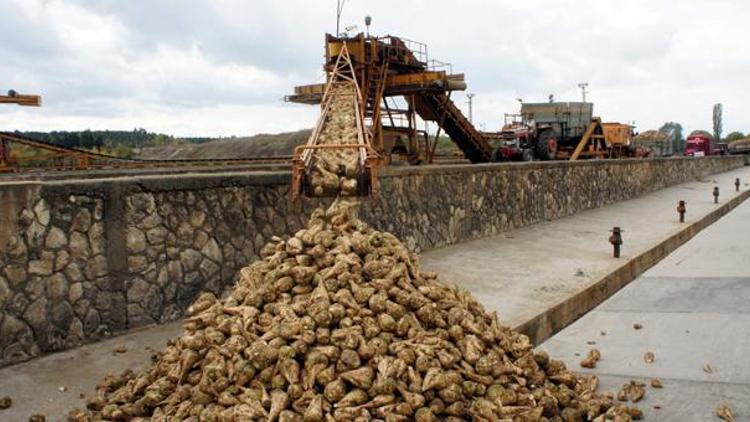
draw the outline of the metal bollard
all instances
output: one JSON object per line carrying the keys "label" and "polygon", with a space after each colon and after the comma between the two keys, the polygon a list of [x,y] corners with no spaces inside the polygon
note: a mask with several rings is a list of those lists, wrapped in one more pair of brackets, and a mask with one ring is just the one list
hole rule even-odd
{"label": "metal bollard", "polygon": [[609,237],[609,241],[613,246],[614,250],[613,251],[613,258],[620,258],[620,247],[623,243],[622,235],[622,231],[620,227],[614,226],[611,232],[613,234]]}
{"label": "metal bollard", "polygon": [[679,214],[679,222],[684,224],[684,220],[686,211],[686,203],[683,199],[678,202],[677,211]]}
{"label": "metal bollard", "polygon": [[735,180],[734,186],[735,184],[736,191],[739,192],[740,184],[740,180],[741,179],[737,178]]}
{"label": "metal bollard", "polygon": [[719,193],[719,187],[717,186],[713,188],[714,203],[716,204],[718,203]]}

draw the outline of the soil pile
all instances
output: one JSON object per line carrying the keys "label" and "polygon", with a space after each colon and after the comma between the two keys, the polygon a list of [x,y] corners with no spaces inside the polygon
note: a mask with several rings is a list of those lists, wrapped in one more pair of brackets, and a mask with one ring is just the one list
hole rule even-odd
{"label": "soil pile", "polygon": [[261,260],[245,268],[230,295],[222,301],[210,294],[202,294],[190,308],[183,336],[172,339],[144,370],[107,377],[87,403],[88,411],[71,411],[71,419],[127,420],[148,416],[155,420],[383,421],[432,420],[529,421],[629,420],[640,412],[614,400],[613,395],[597,395],[598,378],[576,376],[560,361],[550,359],[546,352],[534,351],[527,337],[501,325],[496,314],[487,312],[468,292],[439,281],[436,274],[420,271],[419,260],[393,234],[376,231],[356,218],[356,203],[336,201],[328,210],[314,210],[307,227],[288,240],[277,239],[264,247]]}

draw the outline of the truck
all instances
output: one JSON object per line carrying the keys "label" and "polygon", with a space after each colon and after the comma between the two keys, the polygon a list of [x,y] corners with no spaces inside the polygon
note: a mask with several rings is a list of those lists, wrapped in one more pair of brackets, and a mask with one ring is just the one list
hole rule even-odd
{"label": "truck", "polygon": [[724,149],[716,145],[714,138],[711,134],[706,131],[700,130],[696,130],[691,132],[686,141],[686,147],[684,153],[685,156],[694,157],[698,157],[716,155],[721,155],[724,151]]}
{"label": "truck", "polygon": [[750,154],[750,137],[749,137],[733,141],[728,144],[728,154]]}
{"label": "truck", "polygon": [[593,103],[583,102],[548,102],[546,103],[522,103],[520,113],[516,114],[506,114],[503,129],[490,137],[497,141],[497,147],[493,152],[493,161],[515,160],[529,161],[534,159],[547,160],[587,157],[604,157],[610,154],[605,139],[603,126],[600,119],[593,116]]}

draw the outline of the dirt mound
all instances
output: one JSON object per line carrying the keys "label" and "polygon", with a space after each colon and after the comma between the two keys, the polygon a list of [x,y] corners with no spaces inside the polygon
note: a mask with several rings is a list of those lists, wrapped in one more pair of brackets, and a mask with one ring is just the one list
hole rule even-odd
{"label": "dirt mound", "polygon": [[144,148],[138,158],[147,159],[200,159],[217,158],[215,159],[264,157],[281,156],[291,156],[296,146],[304,144],[310,136],[311,130],[300,130],[302,131],[274,134],[261,134],[245,137],[218,139],[198,144],[164,145],[166,146]]}
{"label": "dirt mound", "polygon": [[489,313],[467,292],[439,281],[436,274],[421,272],[417,256],[406,249],[394,235],[372,229],[356,218],[356,203],[336,201],[328,210],[314,210],[307,227],[288,240],[277,238],[263,248],[262,259],[241,271],[241,277],[228,297],[220,301],[210,294],[202,294],[190,308],[183,335],[170,341],[144,370],[107,377],[88,401],[88,411],[71,411],[72,420],[104,419],[117,421],[150,416],[154,421],[175,420],[387,421],[480,420],[551,421],[606,420],[630,420],[630,412],[639,413],[609,396],[596,394],[598,378],[576,376],[561,362],[533,349],[527,337],[501,325],[495,313]]}

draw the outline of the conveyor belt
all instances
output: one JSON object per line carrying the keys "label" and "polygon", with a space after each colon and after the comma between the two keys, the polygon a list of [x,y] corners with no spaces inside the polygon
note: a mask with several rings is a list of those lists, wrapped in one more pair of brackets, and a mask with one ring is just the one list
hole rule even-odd
{"label": "conveyor belt", "polygon": [[417,112],[423,120],[436,122],[450,137],[472,163],[481,163],[491,161],[492,151],[485,138],[461,112],[452,100],[445,93],[427,91],[415,96],[415,107]]}

